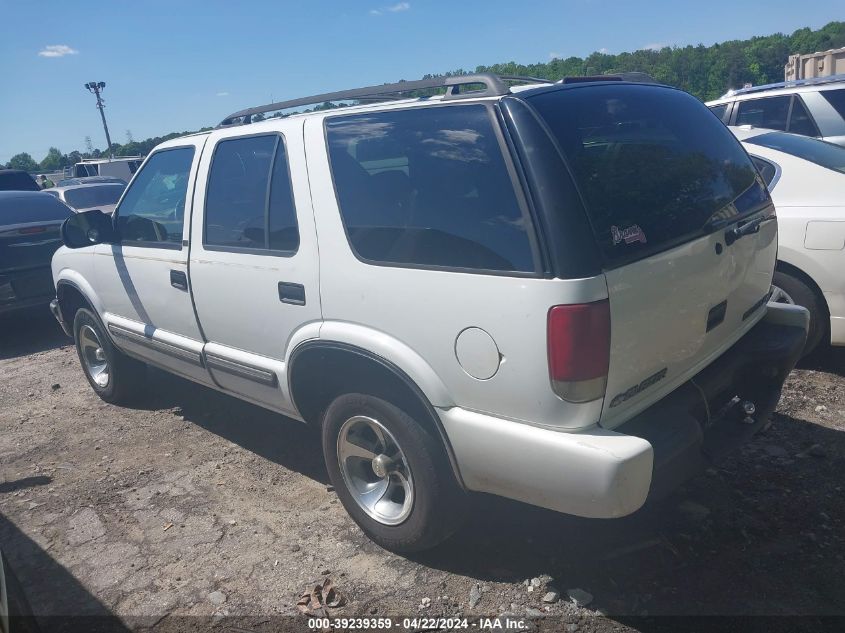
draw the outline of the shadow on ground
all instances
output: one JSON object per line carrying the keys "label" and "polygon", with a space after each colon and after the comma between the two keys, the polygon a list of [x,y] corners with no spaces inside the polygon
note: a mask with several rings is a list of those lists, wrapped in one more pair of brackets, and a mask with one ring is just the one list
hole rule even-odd
{"label": "shadow on ground", "polygon": [[[841,572],[845,555],[842,530],[845,519],[842,485],[845,468],[845,433],[777,414],[773,427],[731,460],[699,477],[665,501],[651,505],[628,518],[613,520],[578,519],[492,497],[477,498],[468,524],[442,548],[418,557],[419,563],[486,581],[517,581],[548,574],[562,590],[581,588],[596,596],[592,606],[617,615],[845,615],[845,579]],[[801,454],[815,444],[824,448],[814,450],[815,456]]]}
{"label": "shadow on ground", "polygon": [[[776,413],[773,426],[723,464],[692,481],[667,500],[647,506],[635,515],[617,520],[588,520],[566,516],[487,495],[475,495],[469,500],[470,516],[464,528],[440,548],[412,558],[422,565],[487,582],[513,582],[549,574],[562,591],[579,587],[596,596],[592,606],[619,617],[651,615],[845,615],[845,506],[842,502],[843,473],[845,469],[845,434],[837,430]],[[151,396],[144,408],[175,408],[188,420],[263,457],[323,483],[327,483],[318,435],[302,424],[152,369],[149,374]]]}
{"label": "shadow on ground", "polygon": [[10,314],[0,316],[0,360],[14,358],[45,351],[72,344],[71,339],[66,336],[47,307],[44,306]]}
{"label": "shadow on ground", "polygon": [[0,546],[20,585],[20,591],[37,617],[20,617],[17,613],[11,624],[11,631],[54,633],[62,633],[66,631],[89,631],[93,633],[128,633],[128,630],[110,610],[84,587],[76,578],[41,547],[22,532],[4,516],[0,513]]}
{"label": "shadow on ground", "polygon": [[153,410],[173,408],[187,421],[197,425],[262,457],[324,484],[329,484],[323,460],[319,434],[301,422],[287,418],[281,415],[153,368],[149,368],[147,373],[148,383],[148,395],[134,407]]}
{"label": "shadow on ground", "polygon": [[826,347],[799,361],[798,368],[829,372],[840,375],[845,375],[845,347]]}

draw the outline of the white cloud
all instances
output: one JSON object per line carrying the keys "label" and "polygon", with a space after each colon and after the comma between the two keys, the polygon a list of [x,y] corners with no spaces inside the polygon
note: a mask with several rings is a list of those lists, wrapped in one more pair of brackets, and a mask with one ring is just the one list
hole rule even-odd
{"label": "white cloud", "polygon": [[563,56],[559,53],[555,52],[550,52],[549,54],[549,58],[552,59],[552,60],[561,58]]}
{"label": "white cloud", "polygon": [[68,55],[76,55],[79,51],[67,45],[62,44],[60,45],[46,45],[37,55],[48,58],[62,57]]}
{"label": "white cloud", "polygon": [[605,47],[603,47],[599,49],[598,52],[604,54],[609,54],[609,49]]}
{"label": "white cloud", "polygon": [[222,92],[217,92],[216,95],[218,97],[222,97],[229,96],[230,93],[227,91],[220,91]]}
{"label": "white cloud", "polygon": [[670,45],[666,43],[661,43],[653,43],[647,44],[640,49],[643,50],[649,50],[658,51]]}
{"label": "white cloud", "polygon": [[410,2],[400,2],[390,6],[377,9],[371,9],[369,12],[370,15],[377,16],[382,15],[386,12],[396,13],[410,10],[411,6]]}

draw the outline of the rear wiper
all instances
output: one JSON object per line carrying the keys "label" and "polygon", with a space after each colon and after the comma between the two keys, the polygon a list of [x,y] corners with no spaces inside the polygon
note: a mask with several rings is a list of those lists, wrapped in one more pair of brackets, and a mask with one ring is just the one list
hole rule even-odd
{"label": "rear wiper", "polygon": [[724,236],[726,245],[729,246],[743,237],[759,232],[761,225],[765,222],[776,219],[776,214],[771,214],[764,216],[759,216],[749,220],[741,225],[726,231]]}

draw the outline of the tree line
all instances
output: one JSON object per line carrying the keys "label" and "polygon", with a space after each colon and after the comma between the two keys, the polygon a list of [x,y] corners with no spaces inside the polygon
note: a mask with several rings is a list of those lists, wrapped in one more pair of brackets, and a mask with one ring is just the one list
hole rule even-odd
{"label": "tree line", "polygon": [[[505,75],[523,75],[556,81],[567,76],[601,75],[623,72],[645,72],[661,83],[678,87],[705,101],[719,96],[729,89],[739,87],[746,83],[757,85],[783,81],[784,66],[790,54],[806,54],[845,46],[845,22],[831,22],[817,30],[802,28],[789,35],[780,33],[718,43],[711,46],[668,46],[657,49],[646,49],[616,54],[595,52],[585,58],[576,57],[556,58],[546,63],[522,64],[510,62],[478,67],[473,71],[458,69],[444,74],[448,76],[487,72]],[[66,154],[53,146],[39,163],[26,153],[16,154],[5,167],[35,171],[56,171],[87,158],[107,157],[108,152],[94,148],[87,137],[85,151],[75,150]],[[127,130],[127,143],[112,143],[112,151],[115,156],[147,155],[158,143],[190,133],[186,131],[135,141]],[[331,103],[316,108],[332,107]],[[443,75],[425,75],[430,78]]]}

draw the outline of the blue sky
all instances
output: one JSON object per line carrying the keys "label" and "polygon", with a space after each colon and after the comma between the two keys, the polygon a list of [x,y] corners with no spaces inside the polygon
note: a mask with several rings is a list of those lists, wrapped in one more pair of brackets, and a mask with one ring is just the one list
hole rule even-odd
{"label": "blue sky", "polygon": [[105,140],[93,96],[82,87],[88,80],[105,81],[106,114],[114,142],[125,142],[127,129],[137,139],[214,124],[229,113],[244,107],[308,94],[419,77],[423,74],[507,61],[528,63],[604,50],[614,53],[659,45],[704,44],[821,25],[844,16],[834,3],[820,3],[810,12],[797,10],[794,1],[708,0],[704,2],[621,0],[375,0],[363,1],[315,0],[295,2],[255,0],[240,2],[208,0],[108,0],[104,2],[0,0],[0,163],[24,150],[40,161],[52,144],[66,152],[84,148],[84,136],[90,135],[95,146],[104,148]]}

